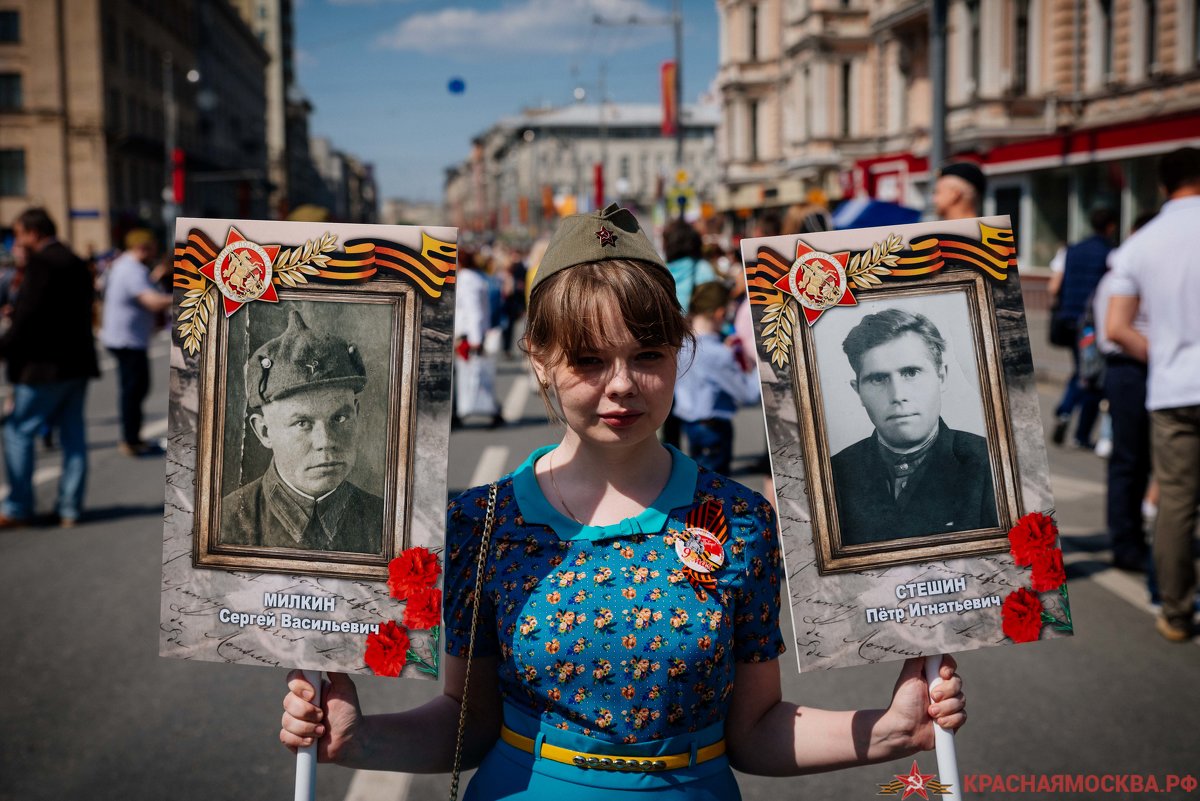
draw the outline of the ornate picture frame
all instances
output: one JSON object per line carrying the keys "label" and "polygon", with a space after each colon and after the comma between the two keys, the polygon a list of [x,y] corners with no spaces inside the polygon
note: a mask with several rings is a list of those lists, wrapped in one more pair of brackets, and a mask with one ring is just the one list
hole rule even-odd
{"label": "ornate picture frame", "polygon": [[[823,574],[1002,552],[1008,548],[1007,533],[1020,515],[1021,499],[999,343],[994,304],[982,273],[952,266],[917,284],[880,288],[858,306],[865,312],[889,299],[916,299],[957,291],[964,295],[971,327],[970,335],[980,395],[997,515],[997,526],[885,540],[877,543],[844,544],[837,509],[828,436],[803,437],[806,464],[813,465],[807,485],[813,517],[813,533],[819,573]],[[798,419],[812,421],[815,432],[827,432],[830,414],[822,389],[822,378],[817,365],[817,341],[812,327],[802,326],[797,328],[792,368],[793,394]]]}
{"label": "ornate picture frame", "polygon": [[[222,541],[221,522],[226,491],[228,427],[246,425],[245,391],[231,398],[230,384],[237,384],[242,363],[250,352],[230,354],[230,319],[217,316],[210,331],[212,346],[203,352],[198,462],[205,467],[198,473],[198,510],[193,561],[195,566],[318,575],[386,581],[388,563],[408,546],[413,460],[411,419],[414,413],[419,325],[416,318],[418,302],[413,288],[401,282],[380,282],[342,287],[279,291],[280,305],[344,304],[344,312],[361,314],[372,307],[387,307],[390,325],[375,359],[360,342],[370,382],[383,384],[374,404],[361,416],[359,448],[369,443],[382,448],[382,480],[369,489],[384,500],[380,552],[370,553],[233,544]],[[240,438],[254,444],[253,436],[246,430]],[[244,314],[252,319],[256,308],[247,308]]]}

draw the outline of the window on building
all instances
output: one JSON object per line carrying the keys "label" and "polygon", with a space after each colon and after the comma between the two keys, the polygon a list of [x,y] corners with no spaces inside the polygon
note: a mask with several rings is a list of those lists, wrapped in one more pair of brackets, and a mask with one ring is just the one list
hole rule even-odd
{"label": "window on building", "polygon": [[813,135],[812,114],[812,98],[810,68],[806,65],[803,70],[803,87],[802,85],[803,96],[802,105],[804,121],[803,120],[805,139],[806,141],[811,140]]}
{"label": "window on building", "polygon": [[1145,22],[1144,30],[1145,34],[1145,65],[1147,73],[1152,73],[1158,69],[1157,37],[1158,33],[1158,5],[1157,0],[1143,0],[1145,12],[1144,14]]}
{"label": "window on building", "polygon": [[163,52],[152,46],[147,49],[147,73],[148,81],[154,89],[161,90],[163,87],[163,78],[165,70],[160,66],[163,62],[164,57]]}
{"label": "window on building", "polygon": [[0,154],[0,196],[21,197],[26,195],[25,153],[23,149],[1,149]]}
{"label": "window on building", "polygon": [[1023,95],[1028,92],[1028,74],[1030,23],[1029,10],[1030,0],[1016,0],[1014,11],[1015,15],[1014,24],[1013,77],[1012,87],[1014,94]]}
{"label": "window on building", "polygon": [[116,24],[111,16],[106,14],[103,19],[103,39],[104,57],[107,64],[118,64],[118,33]]}
{"label": "window on building", "polygon": [[124,66],[126,74],[132,76],[136,76],[137,67],[136,56],[137,58],[136,45],[136,39],[131,31],[126,30],[124,38],[125,39],[123,52],[125,61]]}
{"label": "window on building", "polygon": [[852,75],[852,65],[850,61],[844,61],[841,66],[840,107],[840,132],[843,137],[849,137],[851,133],[851,121],[852,87],[851,83]]}
{"label": "window on building", "polygon": [[15,10],[5,10],[0,12],[0,42],[7,43],[16,43],[20,41],[20,12]]}
{"label": "window on building", "polygon": [[20,109],[22,105],[22,76],[17,73],[0,73],[0,111],[11,111]]}
{"label": "window on building", "polygon": [[619,177],[623,179],[628,179],[630,174],[630,160],[628,155],[621,155],[619,162]]}
{"label": "window on building", "polygon": [[1200,0],[1193,0],[1192,15],[1192,30],[1191,34],[1192,42],[1192,63],[1194,67],[1200,67]]}
{"label": "window on building", "polygon": [[757,162],[759,159],[758,139],[759,127],[759,104],[757,100],[750,100],[747,106],[749,119],[748,132],[748,157],[750,162]]}
{"label": "window on building", "polygon": [[970,93],[974,95],[978,94],[981,76],[981,56],[980,52],[981,34],[980,0],[967,0],[968,26],[969,31],[968,72],[970,83]]}
{"label": "window on building", "polygon": [[107,126],[114,131],[120,130],[121,126],[121,96],[119,91],[115,89],[108,89],[105,112]]}
{"label": "window on building", "polygon": [[1108,82],[1114,79],[1114,57],[1115,45],[1114,40],[1115,32],[1112,0],[1099,0],[1099,5],[1101,16],[1101,73],[1103,81]]}
{"label": "window on building", "polygon": [[754,4],[749,7],[748,40],[748,51],[749,55],[748,60],[751,62],[757,62],[759,57],[758,39],[759,19],[759,9],[758,5]]}

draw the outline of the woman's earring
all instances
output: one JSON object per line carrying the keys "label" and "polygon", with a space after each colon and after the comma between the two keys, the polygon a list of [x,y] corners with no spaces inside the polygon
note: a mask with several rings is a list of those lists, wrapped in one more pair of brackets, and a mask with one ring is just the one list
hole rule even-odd
{"label": "woman's earring", "polygon": [[550,385],[549,381],[547,380],[541,380],[541,385],[543,389],[549,389]]}

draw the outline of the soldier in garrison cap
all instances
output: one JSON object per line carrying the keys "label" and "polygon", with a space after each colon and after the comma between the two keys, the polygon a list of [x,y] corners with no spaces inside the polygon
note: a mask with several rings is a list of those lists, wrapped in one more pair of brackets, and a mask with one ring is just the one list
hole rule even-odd
{"label": "soldier in garrison cap", "polygon": [[315,332],[308,327],[298,311],[291,310],[286,332],[260,346],[246,364],[245,375],[250,427],[261,444],[273,452],[272,461],[263,475],[224,497],[222,507],[221,542],[230,544],[360,553],[382,552],[383,500],[347,481],[356,461],[360,394],[368,379],[359,349],[337,336]]}

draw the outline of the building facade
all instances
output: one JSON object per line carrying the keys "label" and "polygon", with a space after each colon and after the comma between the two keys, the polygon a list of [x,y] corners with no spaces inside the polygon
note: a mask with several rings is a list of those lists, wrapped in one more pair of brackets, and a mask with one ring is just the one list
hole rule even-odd
{"label": "building facade", "polygon": [[[238,188],[265,174],[263,77],[267,56],[225,0],[200,3],[193,0],[80,0],[66,1],[2,0],[0,10],[0,224],[5,225],[31,204],[45,206],[59,224],[60,235],[84,254],[106,251],[133,225],[167,226],[174,213],[232,216],[266,210],[264,203],[255,207],[252,190]],[[173,180],[176,166],[175,147],[180,150],[178,191]],[[174,209],[175,192],[182,191],[182,207]]]}
{"label": "building facade", "polygon": [[647,220],[661,211],[664,200],[677,204],[682,198],[687,214],[699,215],[702,201],[712,198],[717,182],[715,131],[719,113],[712,106],[685,106],[682,111],[684,142],[682,164],[675,164],[675,139],[661,135],[662,111],[658,104],[579,103],[564,107],[529,110],[502,120],[475,138],[469,159],[448,169],[443,196],[449,224],[476,231],[499,231],[502,235],[535,236],[549,228],[557,217],[617,202],[632,208]]}
{"label": "building facade", "polygon": [[[948,0],[946,151],[979,160],[990,180],[984,211],[1012,215],[1023,265],[1045,265],[1060,244],[1086,236],[1088,211],[1099,203],[1120,210],[1124,232],[1138,215],[1158,205],[1154,164],[1160,154],[1184,145],[1200,145],[1200,4],[1195,0]],[[730,214],[791,203],[817,188],[830,197],[868,196],[923,208],[930,188],[930,2],[922,0],[719,0],[721,52],[718,82],[724,104],[721,143],[722,186],[717,206]]]}
{"label": "building facade", "polygon": [[312,167],[305,168],[308,144],[307,116],[311,108],[296,87],[296,75],[294,53],[294,12],[292,0],[231,0],[270,57],[265,76],[266,147],[272,216],[285,217],[290,209],[310,201],[307,195],[312,188],[307,182]]}
{"label": "building facade", "polygon": [[350,154],[337,149],[327,137],[312,137],[308,147],[319,188],[312,201],[328,209],[333,219],[340,222],[377,223],[380,219],[378,193],[374,178],[373,166]]}

